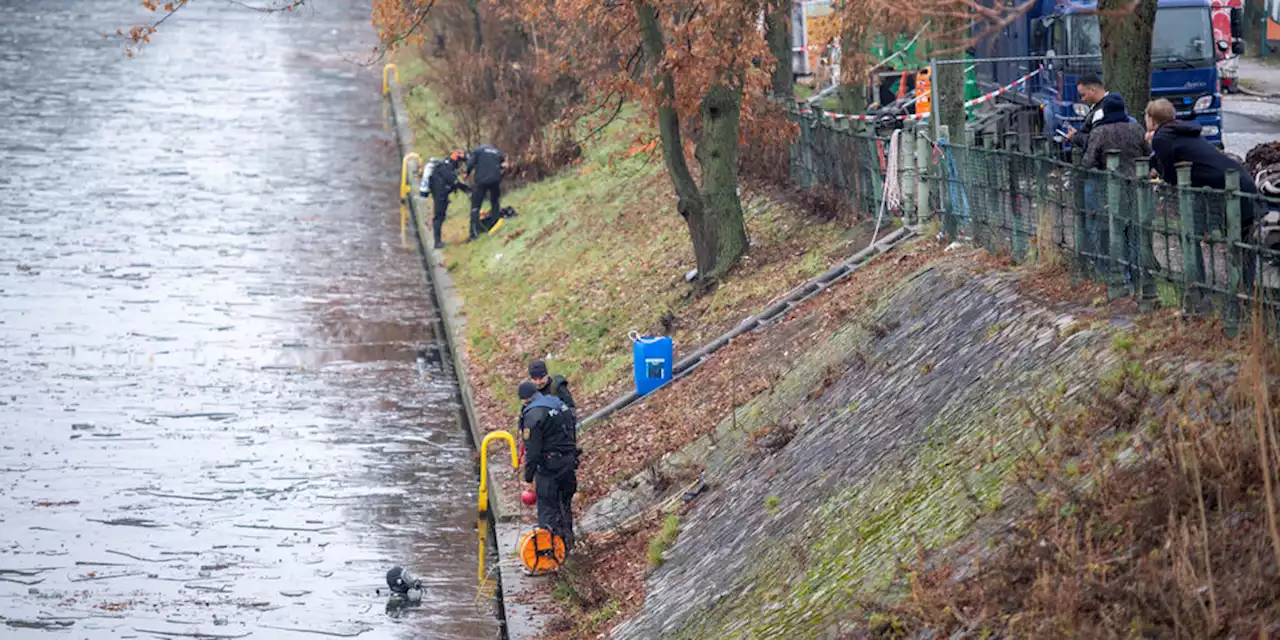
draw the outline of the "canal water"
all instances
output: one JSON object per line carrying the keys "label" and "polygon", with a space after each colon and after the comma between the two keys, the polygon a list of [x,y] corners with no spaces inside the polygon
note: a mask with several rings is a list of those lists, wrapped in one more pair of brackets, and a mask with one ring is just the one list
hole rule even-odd
{"label": "canal water", "polygon": [[[396,186],[400,165],[381,115],[379,66],[363,66],[375,41],[367,1],[313,0],[294,16],[267,16],[225,2],[197,1],[164,24],[153,45],[131,60],[105,33],[146,19],[138,0],[1,0],[0,5],[0,636],[19,638],[495,638],[500,631],[491,597],[477,588],[473,449],[457,421],[456,388],[449,372],[416,354],[435,343],[434,316],[416,251],[401,244]],[[389,609],[384,574],[395,563],[408,563],[424,579],[424,601],[414,609]]]}

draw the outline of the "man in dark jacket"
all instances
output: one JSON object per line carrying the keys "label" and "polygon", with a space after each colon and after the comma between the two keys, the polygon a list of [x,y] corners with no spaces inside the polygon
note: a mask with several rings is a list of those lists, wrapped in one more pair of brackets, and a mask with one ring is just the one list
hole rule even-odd
{"label": "man in dark jacket", "polygon": [[[1176,165],[1182,162],[1191,162],[1191,186],[1225,189],[1225,172],[1231,168],[1239,172],[1241,193],[1257,194],[1257,188],[1252,178],[1242,166],[1201,137],[1201,126],[1191,121],[1178,120],[1174,106],[1168,100],[1160,99],[1149,103],[1146,112],[1146,123],[1154,156],[1155,168],[1164,182],[1174,186],[1178,185]],[[1194,213],[1195,234],[1200,237],[1207,233],[1211,222],[1215,228],[1225,229],[1225,206],[1198,197]],[[1252,199],[1242,198],[1240,202],[1241,226],[1242,232],[1247,240],[1255,221]],[[1252,286],[1255,271],[1253,261],[1249,258],[1244,266],[1244,283],[1247,289]],[[1202,252],[1196,251],[1197,268],[1196,281],[1204,282],[1205,272]]]}
{"label": "man in dark jacket", "polygon": [[484,144],[474,149],[468,157],[466,175],[473,180],[474,186],[471,199],[470,239],[478,239],[480,232],[480,209],[487,194],[489,196],[492,212],[501,212],[500,203],[502,173],[506,166],[505,156],[501,150],[491,144]]}
{"label": "man in dark jacket", "polygon": [[556,397],[539,394],[532,382],[526,381],[519,385],[518,394],[524,406],[521,413],[521,434],[526,446],[524,481],[535,485],[539,526],[560,537],[568,550],[573,546],[573,529],[572,500],[577,488],[576,472],[578,453],[576,438],[576,419],[570,409]]}
{"label": "man in dark jacket", "polygon": [[1088,137],[1096,123],[1102,116],[1100,109],[1101,103],[1109,94],[1098,75],[1088,74],[1081,77],[1077,83],[1077,90],[1081,101],[1091,106],[1084,117],[1080,130],[1068,125],[1066,139],[1070,141],[1073,147],[1088,149]]}
{"label": "man in dark jacket", "polygon": [[[1133,175],[1134,160],[1147,159],[1150,155],[1150,149],[1145,138],[1145,128],[1128,115],[1123,96],[1107,92],[1096,105],[1096,116],[1091,121],[1088,135],[1084,137],[1087,146],[1081,160],[1082,167],[1106,171],[1108,152],[1119,151],[1120,171],[1126,175]],[[1105,187],[1100,175],[1085,176],[1086,220],[1086,236],[1093,242],[1092,251],[1099,256],[1095,263],[1099,269],[1105,270],[1109,267],[1110,243],[1109,222],[1101,202]],[[1116,213],[1125,218],[1126,251],[1124,261],[1132,266],[1140,258],[1137,229],[1132,225],[1131,212],[1123,208]],[[1131,281],[1134,274],[1131,267],[1126,267],[1125,272]]]}
{"label": "man in dark jacket", "polygon": [[557,397],[571,409],[577,409],[569,389],[569,384],[563,376],[550,376],[546,364],[543,360],[534,360],[527,366],[530,380],[541,394]]}
{"label": "man in dark jacket", "polygon": [[427,190],[432,197],[434,209],[433,218],[433,237],[435,249],[442,249],[444,245],[442,238],[442,227],[445,221],[450,197],[457,190],[469,191],[469,187],[457,180],[457,171],[466,157],[462,151],[454,151],[449,158],[429,166],[430,173],[427,179]]}
{"label": "man in dark jacket", "polygon": [[1145,128],[1128,115],[1122,95],[1108,93],[1098,104],[1098,113],[1102,114],[1093,122],[1086,140],[1087,144],[1082,160],[1083,167],[1106,170],[1107,152],[1114,150],[1120,152],[1121,168],[1127,173],[1132,170],[1134,160],[1148,158],[1151,152],[1145,137]]}

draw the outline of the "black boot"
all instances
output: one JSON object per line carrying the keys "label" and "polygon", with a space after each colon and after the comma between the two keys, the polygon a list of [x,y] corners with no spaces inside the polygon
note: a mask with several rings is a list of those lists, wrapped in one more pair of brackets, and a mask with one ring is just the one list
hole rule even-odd
{"label": "black boot", "polygon": [[469,236],[468,242],[470,241],[478,239],[480,235],[479,230],[479,210],[474,208],[471,212]]}
{"label": "black boot", "polygon": [[443,249],[445,245],[441,238],[441,224],[437,224],[433,226],[434,249]]}

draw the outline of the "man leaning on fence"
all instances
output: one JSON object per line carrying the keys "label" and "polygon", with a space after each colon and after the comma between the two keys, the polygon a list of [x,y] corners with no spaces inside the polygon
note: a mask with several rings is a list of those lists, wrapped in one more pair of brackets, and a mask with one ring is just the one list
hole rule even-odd
{"label": "man leaning on fence", "polygon": [[[1225,189],[1226,170],[1235,170],[1239,173],[1240,192],[1244,194],[1257,194],[1257,189],[1252,178],[1242,166],[1201,137],[1201,126],[1191,121],[1178,120],[1175,108],[1169,100],[1159,99],[1149,103],[1146,110],[1146,126],[1154,156],[1154,165],[1162,180],[1171,185],[1178,185],[1176,165],[1183,162],[1190,162],[1191,187],[1206,187],[1219,190]],[[1225,199],[1197,198],[1193,219],[1194,232],[1197,237],[1203,237],[1212,230],[1225,229]],[[1255,221],[1253,198],[1240,198],[1241,229],[1247,240]],[[1255,271],[1254,258],[1251,254],[1243,263],[1243,284],[1247,291],[1253,287]],[[1196,272],[1195,281],[1203,282],[1206,275],[1202,251],[1195,251]]]}
{"label": "man leaning on fence", "polygon": [[[1120,170],[1127,175],[1132,175],[1134,161],[1149,157],[1151,152],[1146,140],[1144,127],[1128,114],[1123,97],[1115,93],[1105,93],[1097,105],[1097,116],[1092,120],[1081,164],[1085,169],[1106,170],[1109,152],[1118,152]],[[1088,176],[1085,183],[1086,233],[1091,242],[1091,250],[1099,257],[1094,261],[1098,268],[1105,270],[1108,263],[1110,240],[1109,228],[1101,202],[1105,192],[1104,185],[1098,176]],[[1140,255],[1137,234],[1131,214],[1131,207],[1123,207],[1115,214],[1124,217],[1126,278],[1133,280],[1133,265],[1138,264]]]}

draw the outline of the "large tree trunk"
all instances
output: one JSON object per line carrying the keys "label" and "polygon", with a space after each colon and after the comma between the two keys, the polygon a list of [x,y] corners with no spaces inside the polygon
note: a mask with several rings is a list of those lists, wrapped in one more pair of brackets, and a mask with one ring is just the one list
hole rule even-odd
{"label": "large tree trunk", "polygon": [[[483,55],[485,48],[485,42],[483,30],[483,21],[480,8],[480,0],[468,0],[467,5],[472,18],[473,25],[474,53],[478,56]],[[496,76],[493,66],[486,66],[483,72],[484,84],[483,98],[491,101],[497,99]]]}
{"label": "large tree trunk", "polygon": [[[646,62],[655,69],[655,83],[659,89],[661,102],[657,110],[657,117],[665,165],[677,198],[677,210],[685,220],[701,220],[703,216],[703,204],[701,195],[691,174],[685,157],[678,113],[674,106],[675,96],[675,82],[670,72],[661,68],[659,64],[665,54],[664,38],[654,8],[642,0],[634,0],[633,4],[641,31]],[[699,260],[698,266],[701,274],[703,265]],[[694,223],[689,223],[692,233],[695,227]],[[695,239],[695,252],[698,243]]]}
{"label": "large tree trunk", "polygon": [[865,112],[868,106],[866,76],[863,72],[864,60],[859,49],[865,46],[865,29],[845,29],[841,35],[841,75],[836,93],[838,109],[841,113],[858,114]]}
{"label": "large tree trunk", "polygon": [[715,278],[726,272],[745,253],[747,245],[742,208],[738,193],[738,166],[741,90],[734,90],[722,83],[710,88],[703,98],[700,110],[702,129],[696,153],[701,168],[703,212],[701,216],[687,217],[700,274],[705,278]]}
{"label": "large tree trunk", "polygon": [[1129,112],[1140,118],[1150,97],[1151,57],[1152,35],[1158,0],[1137,0],[1131,15],[1125,11],[1130,5],[1128,0],[1099,0],[1101,46],[1103,79],[1108,91],[1119,93],[1125,100]]}
{"label": "large tree trunk", "polygon": [[841,66],[837,99],[839,112],[853,114],[864,113],[868,106],[867,93],[866,55],[867,43],[872,34],[872,30],[867,18],[869,14],[867,3],[863,0],[848,0],[841,4],[843,27],[840,35],[841,51]]}
{"label": "large tree trunk", "polygon": [[936,69],[937,77],[932,79],[933,100],[939,100],[937,109],[940,124],[948,127],[951,141],[963,142],[966,119],[964,105],[964,64],[937,64]]}
{"label": "large tree trunk", "polygon": [[774,98],[787,105],[794,103],[794,77],[792,65],[791,20],[791,10],[792,0],[769,0],[766,4],[765,24],[767,41],[776,63],[772,76],[772,93]]}

